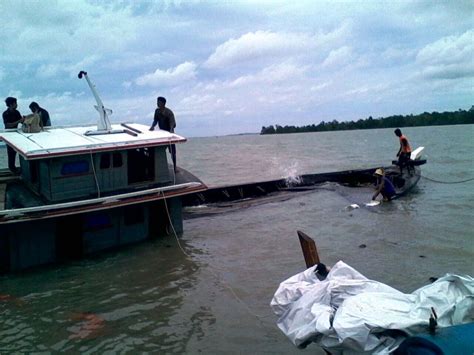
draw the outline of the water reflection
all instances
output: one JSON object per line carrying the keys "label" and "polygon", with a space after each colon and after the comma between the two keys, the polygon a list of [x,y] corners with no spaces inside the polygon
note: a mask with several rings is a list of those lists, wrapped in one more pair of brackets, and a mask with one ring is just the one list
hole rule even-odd
{"label": "water reflection", "polygon": [[2,293],[0,300],[0,350],[7,352],[29,352],[46,350],[91,352],[138,350],[167,349],[174,352],[182,352],[189,337],[193,334],[203,335],[200,323],[213,323],[213,317],[206,308],[197,306],[190,318],[180,319],[179,311],[192,293],[198,277],[199,267],[192,257],[203,253],[181,240],[181,245],[191,257],[184,255],[173,237],[166,237],[112,253],[102,254],[98,257],[64,265],[39,269],[21,274],[3,276],[0,280]]}

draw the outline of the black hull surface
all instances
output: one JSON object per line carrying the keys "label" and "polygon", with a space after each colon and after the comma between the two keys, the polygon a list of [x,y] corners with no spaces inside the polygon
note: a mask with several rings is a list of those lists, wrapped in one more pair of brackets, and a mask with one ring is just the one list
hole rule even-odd
{"label": "black hull surface", "polygon": [[[199,193],[187,195],[183,197],[183,207],[198,206],[208,204],[229,202],[250,199],[260,198],[276,192],[299,191],[306,191],[312,189],[318,185],[329,182],[333,182],[352,187],[359,187],[373,185],[376,181],[374,174],[375,168],[368,169],[350,170],[345,171],[315,174],[308,174],[302,175],[290,182],[285,179],[281,179],[266,181],[243,184],[214,187],[209,188],[205,191]],[[402,196],[412,189],[417,183],[420,178],[420,168],[415,166],[409,171],[404,171],[401,175],[399,167],[395,166],[385,167],[387,174],[394,183],[396,191],[396,197]]]}

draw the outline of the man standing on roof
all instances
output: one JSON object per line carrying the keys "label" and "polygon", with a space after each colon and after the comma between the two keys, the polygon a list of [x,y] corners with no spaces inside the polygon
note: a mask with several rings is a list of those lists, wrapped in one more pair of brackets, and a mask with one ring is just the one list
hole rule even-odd
{"label": "man standing on roof", "polygon": [[[149,130],[154,131],[156,125],[158,124],[159,128],[168,132],[173,133],[176,126],[175,118],[173,112],[169,108],[165,107],[166,103],[166,99],[163,97],[157,97],[157,109],[155,110],[154,119],[152,125]],[[175,174],[177,172],[176,161],[176,148],[174,144],[171,144],[167,147],[170,151],[173,163],[174,170]]]}
{"label": "man standing on roof", "polygon": [[38,103],[34,102],[31,102],[29,106],[29,107],[33,114],[34,113],[35,113],[39,115],[41,119],[42,127],[51,126],[51,123],[49,113],[44,108],[40,107]]}
{"label": "man standing on roof", "polygon": [[[7,108],[7,110],[3,112],[3,121],[6,129],[16,129],[19,123],[22,123],[24,119],[20,113],[17,109],[17,99],[13,97],[6,97],[5,101]],[[18,170],[15,165],[16,155],[16,151],[7,144],[8,166],[12,173],[17,174]]]}
{"label": "man standing on roof", "polygon": [[[402,168],[407,165],[409,161],[410,159],[411,151],[412,151],[409,143],[406,137],[404,136],[399,128],[397,128],[394,132],[397,137],[399,137],[400,145],[399,151],[398,151],[397,155],[398,159],[399,157],[398,164],[400,168],[400,173],[402,173]],[[410,170],[408,166],[407,166],[408,170]]]}
{"label": "man standing on roof", "polygon": [[373,196],[372,195],[372,200],[376,200],[377,197],[380,193],[382,196],[384,201],[390,201],[396,193],[395,189],[390,179],[385,176],[385,172],[383,168],[377,168],[374,174],[377,178],[377,184],[375,192]]}

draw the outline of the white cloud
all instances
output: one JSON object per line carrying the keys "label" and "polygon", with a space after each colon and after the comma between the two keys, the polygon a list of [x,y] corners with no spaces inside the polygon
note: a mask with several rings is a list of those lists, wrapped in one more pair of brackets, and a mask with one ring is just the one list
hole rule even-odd
{"label": "white cloud", "polygon": [[304,49],[308,49],[313,46],[315,42],[313,38],[307,34],[279,33],[265,31],[248,32],[237,39],[231,39],[218,46],[214,52],[207,60],[204,64],[205,67],[212,68],[222,68],[231,65],[252,60],[258,58],[271,56],[277,54],[285,54],[289,56],[296,54],[294,53]]}
{"label": "white cloud", "polygon": [[56,62],[45,64],[41,64],[38,68],[36,72],[36,77],[40,79],[48,79],[56,77],[65,73],[68,73],[67,77],[74,77],[82,70],[94,65],[100,58],[97,56],[89,56],[78,62],[70,63],[60,62]]}
{"label": "white cloud", "polygon": [[335,50],[332,50],[322,64],[322,66],[326,67],[333,66],[343,66],[353,61],[353,58],[352,49],[346,45]]}
{"label": "white cloud", "polygon": [[226,84],[226,86],[232,88],[251,85],[274,84],[281,82],[290,82],[301,79],[308,67],[303,66],[299,66],[289,63],[281,63],[266,67],[257,73],[252,75],[248,75],[242,76]]}
{"label": "white cloud", "polygon": [[416,54],[415,50],[413,49],[397,47],[390,47],[388,48],[382,52],[381,56],[384,61],[405,60],[412,60],[413,55]]}
{"label": "white cloud", "polygon": [[136,38],[136,32],[140,22],[132,16],[130,8],[126,6],[118,6],[96,5],[84,0],[67,1],[63,0],[58,2],[38,1],[0,1],[2,13],[7,13],[14,9],[16,14],[3,24],[0,31],[7,60],[12,61],[33,62],[58,58],[62,60],[74,61],[83,56],[88,56],[101,51],[118,52]]}
{"label": "white cloud", "polygon": [[458,36],[453,35],[444,37],[434,42],[429,44],[420,50],[416,58],[417,62],[423,67],[422,72],[425,76],[433,78],[443,78],[445,79],[460,78],[474,75],[474,30],[469,30]]}
{"label": "white cloud", "polygon": [[180,64],[174,68],[171,68],[166,70],[156,69],[155,72],[143,75],[137,78],[135,81],[136,84],[142,86],[146,85],[151,86],[166,86],[183,84],[185,82],[194,79],[196,76],[196,71],[197,65],[192,62],[185,62]]}

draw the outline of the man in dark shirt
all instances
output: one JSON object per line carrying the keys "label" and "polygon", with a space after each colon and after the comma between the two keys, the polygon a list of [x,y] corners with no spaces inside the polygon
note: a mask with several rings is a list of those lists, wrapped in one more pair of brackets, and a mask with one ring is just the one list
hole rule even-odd
{"label": "man in dark shirt", "polygon": [[[150,131],[154,130],[156,125],[158,124],[160,129],[167,131],[174,134],[174,128],[176,127],[176,123],[175,118],[173,112],[169,108],[165,107],[166,103],[166,99],[163,97],[157,97],[157,104],[158,108],[155,111],[154,118],[151,128],[150,126]],[[173,163],[175,173],[177,172],[176,161],[176,149],[174,144],[170,144],[168,148],[169,148],[171,155]]]}
{"label": "man in dark shirt", "polygon": [[51,123],[49,113],[44,108],[40,107],[38,103],[34,102],[31,102],[29,106],[29,107],[33,113],[37,113],[40,116],[42,124],[42,127],[51,126]]}
{"label": "man in dark shirt", "polygon": [[[13,97],[6,97],[5,101],[7,109],[3,114],[3,121],[6,129],[17,128],[19,123],[23,122],[23,118],[17,109],[17,99]],[[15,174],[18,173],[18,169],[15,166],[16,155],[16,151],[7,144],[8,165],[9,169]]]}

